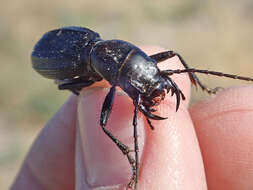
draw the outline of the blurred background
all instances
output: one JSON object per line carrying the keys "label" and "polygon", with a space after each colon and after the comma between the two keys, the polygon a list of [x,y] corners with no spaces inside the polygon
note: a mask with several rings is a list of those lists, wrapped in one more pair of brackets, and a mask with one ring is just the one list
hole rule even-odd
{"label": "blurred background", "polygon": [[[165,0],[153,1],[149,0],[129,1],[114,0],[98,1],[78,0],[74,1],[46,0],[41,1],[27,0],[12,0],[4,3],[0,8],[0,93],[0,189],[7,189],[13,180],[32,142],[42,127],[64,102],[70,94],[69,92],[58,91],[53,82],[42,77],[32,70],[30,59],[30,54],[34,45],[45,32],[59,27],[73,25],[87,27],[99,33],[103,39],[120,39],[132,42],[137,45],[158,45],[170,50],[172,49],[178,52],[184,57],[188,64],[195,68],[206,69],[238,74],[253,77],[253,52],[253,0],[225,0],[221,1],[183,0],[171,1]],[[246,84],[245,82],[213,77],[200,76],[210,87]],[[205,96],[200,90],[193,93],[193,102]]]}

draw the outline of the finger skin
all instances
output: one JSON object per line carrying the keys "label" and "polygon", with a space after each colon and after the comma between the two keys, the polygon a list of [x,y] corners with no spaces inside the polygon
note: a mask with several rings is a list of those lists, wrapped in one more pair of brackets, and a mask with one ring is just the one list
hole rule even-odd
{"label": "finger skin", "polygon": [[[161,190],[175,189],[200,190],[206,189],[205,177],[203,164],[199,147],[192,122],[187,109],[190,96],[190,84],[189,77],[187,75],[177,75],[172,77],[186,96],[186,101],[182,102],[178,111],[179,112],[175,112],[175,97],[170,97],[168,94],[160,106],[158,111],[158,115],[168,117],[168,119],[163,121],[154,121],[152,122],[156,129],[152,131],[146,126],[146,136],[144,150],[142,159],[140,181],[140,189]],[[168,69],[183,68],[183,67],[177,58],[173,58],[159,64],[160,69]],[[161,49],[152,50],[153,51],[161,51]]]}
{"label": "finger skin", "polygon": [[32,146],[23,164],[21,169],[14,182],[10,190],[21,190],[34,189],[38,190],[43,189],[48,189],[46,190],[54,189],[69,190],[74,189],[74,163],[75,141],[75,136],[76,110],[77,100],[75,96],[71,96],[69,99],[62,107],[52,118],[42,130],[39,134]]}
{"label": "finger skin", "polygon": [[[100,87],[96,87],[82,92],[79,98],[78,109],[78,126],[80,138],[77,142],[77,147],[81,147],[77,156],[77,160],[76,164],[80,166],[83,166],[81,170],[77,166],[76,177],[76,184],[79,190],[84,189],[84,187],[91,188],[106,187],[111,190],[113,186],[120,184],[127,184],[131,176],[131,168],[126,157],[103,131],[99,124],[100,114],[105,97],[109,90],[109,88]],[[113,107],[106,128],[119,140],[133,150],[132,124],[133,112],[134,108],[131,99],[124,93],[117,90]],[[140,132],[143,128],[142,121],[138,120]],[[83,179],[84,179],[87,184],[83,183]],[[84,178],[79,178],[79,176],[83,176]],[[143,141],[141,137],[139,141]]]}
{"label": "finger skin", "polygon": [[205,167],[208,186],[208,189],[213,190],[219,189],[240,190],[246,190],[253,189],[253,161],[253,111],[253,86],[243,86],[245,87],[231,88],[223,91],[213,98],[199,103],[190,108],[191,116],[195,126],[204,160]]}

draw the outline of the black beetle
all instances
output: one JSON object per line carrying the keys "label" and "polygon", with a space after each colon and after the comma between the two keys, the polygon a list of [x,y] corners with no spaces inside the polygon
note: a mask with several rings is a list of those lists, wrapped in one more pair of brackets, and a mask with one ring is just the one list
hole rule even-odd
{"label": "black beetle", "polygon": [[[194,73],[196,72],[201,73],[227,77],[242,80],[253,81],[253,78],[244,77],[205,70],[199,70],[190,68],[179,54],[172,51],[167,51],[148,56],[144,52],[134,45],[128,42],[120,40],[107,40],[105,41],[100,38],[99,34],[86,28],[78,27],[64,27],[62,28],[50,31],[43,36],[36,44],[32,53],[31,57],[33,68],[44,77],[52,79],[59,83],[59,89],[63,90],[67,89],[78,95],[81,89],[103,79],[107,80],[112,86],[105,99],[102,109],[100,119],[100,124],[103,130],[127,157],[133,171],[133,175],[127,187],[137,189],[139,164],[137,129],[137,114],[139,110],[144,114],[151,129],[154,129],[151,123],[150,119],[157,120],[167,119],[154,114],[155,110],[154,106],[159,105],[166,95],[170,90],[172,97],[175,93],[176,99],[176,110],[178,110],[181,100],[185,99],[184,95],[175,82],[170,77],[169,75],[187,72],[193,85],[198,85],[205,91],[209,93],[216,93],[218,88],[210,89],[203,85]],[[116,86],[119,86],[122,90],[126,92],[133,101],[135,107],[133,121],[134,130],[135,158],[130,155],[130,149],[113,136],[105,127],[109,117],[112,108]],[[161,71],[156,65],[160,62],[178,55],[178,57],[186,69],[180,70],[169,70]]]}

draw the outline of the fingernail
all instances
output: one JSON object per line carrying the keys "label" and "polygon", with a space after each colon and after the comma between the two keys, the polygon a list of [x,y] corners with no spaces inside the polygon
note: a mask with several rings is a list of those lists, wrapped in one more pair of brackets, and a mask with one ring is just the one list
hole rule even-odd
{"label": "fingernail", "polygon": [[[109,90],[101,87],[97,87],[83,92],[80,96],[78,107],[78,122],[81,140],[82,152],[81,156],[83,161],[84,169],[84,174],[86,182],[92,189],[99,189],[100,187],[112,189],[118,189],[119,185],[128,183],[132,173],[130,165],[128,162],[127,158],[104,132],[99,124],[100,118],[100,114],[104,100]],[[133,148],[133,128],[132,124],[134,107],[132,101],[125,93],[117,91],[115,97],[113,108],[106,127],[114,136],[124,144],[130,147],[131,151]],[[141,155],[144,139],[143,135],[144,133],[144,123],[142,119],[138,119],[138,127],[140,146],[140,153]]]}

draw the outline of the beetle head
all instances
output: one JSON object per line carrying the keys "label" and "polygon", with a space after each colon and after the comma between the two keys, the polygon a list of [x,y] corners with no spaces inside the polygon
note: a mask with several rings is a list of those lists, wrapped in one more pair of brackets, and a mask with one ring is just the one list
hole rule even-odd
{"label": "beetle head", "polygon": [[169,77],[166,75],[160,75],[160,78],[156,85],[153,86],[153,88],[151,88],[147,94],[143,94],[142,96],[143,104],[147,107],[151,107],[159,105],[162,100],[164,100],[166,93],[169,94],[167,93],[171,92],[171,96],[175,95],[176,97],[176,110],[178,110],[180,103],[181,97],[184,101],[185,97],[184,94],[182,92],[178,87],[176,83]]}
{"label": "beetle head", "polygon": [[167,74],[160,71],[158,67],[156,62],[140,50],[133,50],[129,55],[123,69],[121,71],[120,80],[120,84],[123,90],[128,93],[129,96],[135,101],[140,94],[141,100],[139,108],[148,118],[154,119],[164,119],[164,118],[154,115],[150,112],[155,112],[154,106],[159,105],[161,101],[165,98],[166,93],[171,92],[171,96],[176,95],[176,110],[179,108],[181,96],[184,100],[184,96],[183,94],[176,84]]}

